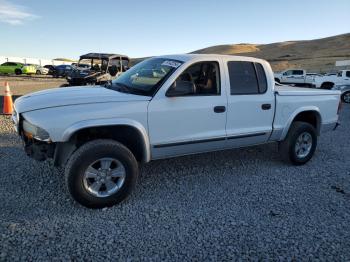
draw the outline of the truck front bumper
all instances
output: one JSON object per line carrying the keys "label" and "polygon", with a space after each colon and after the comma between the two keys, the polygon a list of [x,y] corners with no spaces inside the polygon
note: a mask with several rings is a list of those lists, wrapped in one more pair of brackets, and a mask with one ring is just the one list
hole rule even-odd
{"label": "truck front bumper", "polygon": [[37,140],[27,135],[21,130],[20,125],[20,118],[18,113],[17,113],[15,109],[12,115],[12,120],[14,124],[14,128],[17,133],[21,138],[24,150],[27,155],[28,156],[34,159],[39,161],[43,161],[47,159],[48,158],[52,158],[54,153],[55,147],[55,143]]}
{"label": "truck front bumper", "polygon": [[30,157],[38,161],[43,161],[49,158],[53,158],[55,148],[55,144],[53,143],[44,142],[33,139],[28,138],[24,135],[21,135],[22,139],[25,153]]}

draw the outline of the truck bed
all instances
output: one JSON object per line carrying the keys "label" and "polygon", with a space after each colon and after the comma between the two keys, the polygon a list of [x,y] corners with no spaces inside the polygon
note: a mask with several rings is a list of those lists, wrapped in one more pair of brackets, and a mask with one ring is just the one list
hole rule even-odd
{"label": "truck bed", "polygon": [[337,112],[340,96],[340,91],[293,87],[291,86],[275,85],[275,96],[276,102],[275,116],[273,126],[275,139],[278,140],[283,139],[286,135],[292,120],[300,113],[310,111],[317,112],[319,119],[319,132],[330,130],[336,125],[338,118]]}
{"label": "truck bed", "polygon": [[276,85],[275,87],[275,91],[278,95],[283,96],[305,96],[324,95],[340,95],[339,91],[320,89],[310,88],[306,88],[296,87],[284,85]]}

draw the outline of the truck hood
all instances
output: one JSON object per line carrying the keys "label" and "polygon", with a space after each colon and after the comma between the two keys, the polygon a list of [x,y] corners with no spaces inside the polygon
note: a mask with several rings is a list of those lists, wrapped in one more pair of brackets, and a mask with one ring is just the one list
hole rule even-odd
{"label": "truck hood", "polygon": [[15,110],[19,113],[48,108],[72,105],[95,103],[118,102],[141,101],[150,101],[152,97],[135,95],[131,94],[123,93],[102,87],[83,86],[85,87],[75,87],[57,88],[45,90],[29,94],[16,99],[15,104]]}

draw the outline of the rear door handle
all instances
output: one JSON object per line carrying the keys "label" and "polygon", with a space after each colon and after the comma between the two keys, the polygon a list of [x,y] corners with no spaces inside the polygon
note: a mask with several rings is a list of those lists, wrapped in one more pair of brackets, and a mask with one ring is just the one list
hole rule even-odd
{"label": "rear door handle", "polygon": [[224,106],[215,106],[214,108],[214,112],[217,113],[224,113],[226,111],[226,107]]}
{"label": "rear door handle", "polygon": [[271,104],[262,104],[261,108],[263,109],[261,110],[267,110],[271,109]]}

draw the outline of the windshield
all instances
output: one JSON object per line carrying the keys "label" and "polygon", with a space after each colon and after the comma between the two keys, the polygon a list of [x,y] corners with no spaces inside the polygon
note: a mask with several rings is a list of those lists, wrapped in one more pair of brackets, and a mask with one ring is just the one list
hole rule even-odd
{"label": "windshield", "polygon": [[137,64],[124,73],[119,77],[113,81],[110,88],[117,91],[149,96],[153,96],[160,86],[182,63],[182,62],[175,60],[163,58],[151,58]]}
{"label": "windshield", "polygon": [[105,62],[100,59],[80,59],[76,67],[82,69],[91,69],[100,70],[102,63]]}

